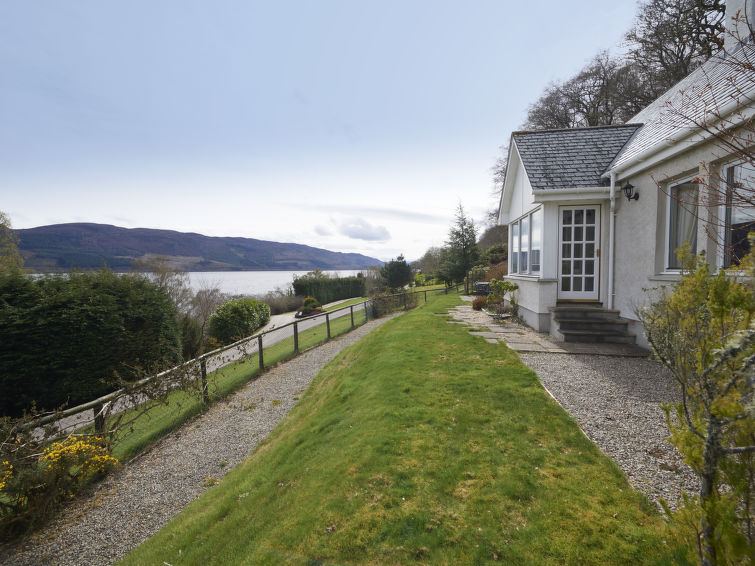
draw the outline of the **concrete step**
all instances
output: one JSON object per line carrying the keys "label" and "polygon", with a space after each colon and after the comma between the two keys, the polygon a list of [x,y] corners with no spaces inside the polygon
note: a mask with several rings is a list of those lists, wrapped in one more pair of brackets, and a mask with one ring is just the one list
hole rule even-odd
{"label": "concrete step", "polygon": [[568,307],[552,307],[549,309],[553,314],[555,320],[568,319],[580,319],[603,320],[614,320],[619,318],[620,311],[615,309],[605,309],[594,307],[576,307],[570,306]]}
{"label": "concrete step", "polygon": [[565,342],[600,343],[636,344],[636,335],[629,333],[621,333],[605,332],[607,333],[575,330],[559,330]]}
{"label": "concrete step", "polygon": [[575,318],[562,318],[556,319],[559,327],[562,331],[567,330],[575,330],[597,332],[604,333],[608,332],[615,333],[626,333],[628,326],[628,321],[619,319],[618,317],[611,319],[597,319],[579,317]]}

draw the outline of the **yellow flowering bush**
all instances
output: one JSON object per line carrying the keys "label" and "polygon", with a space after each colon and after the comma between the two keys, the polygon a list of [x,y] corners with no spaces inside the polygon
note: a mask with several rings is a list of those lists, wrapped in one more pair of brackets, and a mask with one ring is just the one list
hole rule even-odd
{"label": "yellow flowering bush", "polygon": [[35,438],[30,433],[0,436],[0,538],[18,534],[42,522],[61,501],[72,498],[79,489],[98,476],[112,470],[118,463],[117,459],[111,456],[105,439],[100,437],[74,436],[45,445],[44,440]]}
{"label": "yellow flowering bush", "polygon": [[53,443],[45,449],[39,462],[44,466],[48,485],[56,485],[62,497],[71,497],[77,487],[99,474],[105,473],[115,467],[119,461],[110,455],[103,441],[94,436],[85,438],[72,436],[62,441]]}

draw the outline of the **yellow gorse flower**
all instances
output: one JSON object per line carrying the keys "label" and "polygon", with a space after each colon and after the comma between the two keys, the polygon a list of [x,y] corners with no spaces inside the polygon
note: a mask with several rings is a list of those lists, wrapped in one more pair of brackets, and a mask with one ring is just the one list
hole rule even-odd
{"label": "yellow gorse flower", "polygon": [[48,464],[47,472],[51,474],[59,473],[61,467],[68,468],[81,465],[81,472],[85,475],[107,471],[118,463],[117,459],[109,455],[107,449],[95,441],[73,437],[53,443],[44,450],[41,462]]}
{"label": "yellow gorse flower", "polygon": [[13,465],[7,460],[2,462],[2,466],[4,469],[0,474],[0,492],[4,489],[7,484],[8,480],[12,477],[13,473]]}

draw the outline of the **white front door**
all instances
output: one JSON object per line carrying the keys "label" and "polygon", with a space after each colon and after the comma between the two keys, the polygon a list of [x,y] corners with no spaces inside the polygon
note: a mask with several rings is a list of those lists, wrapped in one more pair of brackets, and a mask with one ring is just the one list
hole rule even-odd
{"label": "white front door", "polygon": [[558,298],[574,300],[597,300],[599,296],[600,220],[600,205],[586,205],[582,206],[563,206],[559,208],[560,248],[559,246],[559,284]]}

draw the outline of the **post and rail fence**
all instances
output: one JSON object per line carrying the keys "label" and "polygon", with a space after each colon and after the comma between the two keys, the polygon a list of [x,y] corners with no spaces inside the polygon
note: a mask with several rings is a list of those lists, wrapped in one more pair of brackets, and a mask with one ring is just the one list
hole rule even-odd
{"label": "post and rail fence", "polygon": [[[212,350],[182,364],[135,382],[136,387],[155,380],[162,379],[193,369],[199,371],[197,376],[201,381],[202,404],[209,404],[208,373],[222,368],[241,359],[257,354],[260,373],[266,369],[265,351],[289,339],[293,339],[292,351],[287,355],[279,352],[275,362],[298,355],[302,351],[302,338],[306,338],[305,350],[331,340],[334,334],[333,323],[340,323],[337,336],[364,324],[374,316],[375,305],[372,298],[359,303],[302,318],[289,323],[250,335],[235,342]],[[27,423],[24,428],[28,429],[41,427],[57,421],[58,428],[63,435],[94,423],[96,432],[104,432],[104,409],[112,403],[117,403],[126,393],[126,389],[120,389],[83,404],[46,415]],[[425,290],[382,296],[378,299],[395,299],[396,304],[390,310],[407,309],[407,295],[423,295],[426,304],[430,293],[440,294],[459,291],[459,285],[439,289]],[[115,412],[130,408],[126,405],[115,408]],[[323,325],[325,329],[324,337],[320,338]],[[340,320],[348,317],[346,324]],[[83,414],[92,411],[88,417]]]}

